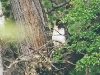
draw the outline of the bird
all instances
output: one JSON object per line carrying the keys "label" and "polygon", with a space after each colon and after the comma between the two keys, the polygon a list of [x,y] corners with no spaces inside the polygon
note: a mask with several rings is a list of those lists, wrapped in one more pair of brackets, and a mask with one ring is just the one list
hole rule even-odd
{"label": "bird", "polygon": [[54,26],[53,30],[52,39],[54,46],[59,47],[67,43],[66,41],[69,37],[69,34],[68,29],[67,31],[63,23],[59,22],[62,20],[56,19],[58,20],[54,21]]}

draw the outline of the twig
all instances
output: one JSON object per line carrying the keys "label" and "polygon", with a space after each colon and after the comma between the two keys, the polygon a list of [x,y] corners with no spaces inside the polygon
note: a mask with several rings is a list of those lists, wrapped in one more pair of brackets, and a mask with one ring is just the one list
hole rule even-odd
{"label": "twig", "polygon": [[72,65],[76,66],[77,65],[69,61],[66,62]]}

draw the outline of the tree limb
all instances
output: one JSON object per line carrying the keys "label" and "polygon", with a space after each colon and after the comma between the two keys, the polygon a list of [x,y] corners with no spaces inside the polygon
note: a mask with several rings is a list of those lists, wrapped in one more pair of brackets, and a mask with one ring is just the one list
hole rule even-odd
{"label": "tree limb", "polygon": [[55,11],[54,10],[67,4],[69,4],[70,0],[67,1],[63,3],[61,3],[55,6],[52,7],[54,8],[52,8],[45,13],[47,14],[51,12],[51,11]]}

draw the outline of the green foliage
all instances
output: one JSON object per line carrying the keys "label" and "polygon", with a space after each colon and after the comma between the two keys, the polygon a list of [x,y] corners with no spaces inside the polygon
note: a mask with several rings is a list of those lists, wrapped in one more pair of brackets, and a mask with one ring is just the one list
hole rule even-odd
{"label": "green foliage", "polygon": [[[71,46],[65,46],[70,50],[72,50],[77,52],[78,53],[84,53],[85,55],[81,60],[77,62],[77,65],[75,70],[70,72],[70,75],[83,75],[81,74],[85,75],[86,69],[88,67],[90,67],[91,75],[96,75],[94,74],[100,73],[100,67],[97,66],[100,66],[100,21],[99,23],[100,19],[100,0],[73,0],[69,3],[74,7],[72,7],[66,10],[64,9],[66,8],[62,7],[58,9],[56,9],[50,13],[49,12],[48,19],[49,17],[49,22],[51,22],[51,25],[53,21],[58,18],[62,19],[63,24],[64,23],[67,23],[68,24],[67,28],[68,27],[69,32],[71,35],[71,37],[67,40],[72,43]],[[61,53],[61,50],[55,50],[54,55],[53,61],[54,60],[58,60],[63,59],[63,53]],[[46,6],[46,8],[44,4],[44,6],[47,10],[49,8],[50,10],[51,6],[49,5]],[[59,0],[56,0],[54,1],[59,3]],[[50,2],[47,3],[51,4]],[[68,14],[66,13],[67,11],[68,13]],[[45,3],[45,0],[44,1]]]}
{"label": "green foliage", "polygon": [[51,5],[49,0],[45,0],[44,3],[45,7],[48,9],[49,9],[53,6]]}
{"label": "green foliage", "polygon": [[[58,63],[63,63],[62,60],[63,60],[64,56],[63,54],[67,51],[66,50],[65,48],[60,48],[62,49],[58,49],[54,50],[53,56],[52,60],[54,61],[58,61],[60,62]],[[61,61],[59,61],[60,59]]]}
{"label": "green foliage", "polygon": [[[89,67],[91,75],[97,75],[95,74],[100,73],[100,21],[100,0],[73,0],[69,3],[74,7],[67,10],[65,10],[65,7],[61,7],[55,10],[48,14],[48,18],[49,22],[53,25],[53,21],[58,18],[63,20],[61,21],[68,24],[68,29],[71,36],[68,40],[68,41],[72,43],[71,46],[67,45],[66,47],[70,50],[76,51],[78,53],[84,53],[85,55],[81,60],[77,62],[76,67],[76,69],[70,72],[70,75],[85,75],[86,69],[88,67]],[[3,10],[5,16],[8,17],[12,18],[11,14],[10,1],[11,0],[2,0]],[[54,52],[53,61],[63,60],[63,55],[66,51],[65,52],[63,48],[62,50],[55,50]],[[10,46],[13,52],[19,56],[18,44],[15,41],[10,43]],[[44,0],[43,3],[46,10],[47,11],[52,8],[52,4],[51,4],[50,0]],[[53,4],[54,5],[64,2],[66,0],[55,0]],[[8,35],[8,31],[6,31],[3,36]],[[10,35],[10,37],[13,37],[13,35]],[[67,11],[68,13],[68,14],[66,13]],[[10,31],[9,31],[10,33],[12,32]],[[16,30],[14,33],[15,34]],[[2,33],[1,31],[0,34]],[[9,24],[8,22],[7,24]]]}
{"label": "green foliage", "polygon": [[3,12],[5,17],[8,18],[13,19],[11,7],[10,2],[10,0],[1,0],[2,4]]}
{"label": "green foliage", "polygon": [[14,57],[14,58],[18,58],[18,57],[20,54],[18,46],[18,43],[15,41],[12,42],[8,45],[10,45],[10,49],[13,51]]}
{"label": "green foliage", "polygon": [[[48,20],[51,24],[53,27],[53,21],[59,18],[60,18],[60,19],[64,17],[64,14],[61,12],[66,12],[65,7],[64,5],[63,7],[62,7],[55,9],[49,13],[48,14]],[[53,6],[55,6],[61,3],[63,3],[67,0],[54,0],[51,4],[50,0],[43,0],[43,4],[46,12],[53,8]]]}
{"label": "green foliage", "polygon": [[[68,28],[71,35],[71,37],[69,39],[70,42],[72,42],[72,45],[70,46],[69,47],[70,50],[73,50],[81,53],[85,52],[86,53],[84,57],[84,58],[77,62],[77,66],[76,68],[77,72],[79,71],[83,72],[81,71],[89,66],[91,71],[91,75],[95,75],[96,73],[100,73],[100,71],[97,70],[100,70],[100,67],[96,67],[99,66],[100,66],[100,21],[99,23],[98,18],[100,18],[100,9],[99,4],[100,6],[100,0],[95,0],[97,1],[91,0],[89,0],[89,2],[83,0],[77,1],[79,0],[74,0],[70,2],[70,3],[75,6],[73,8],[69,10],[69,12],[64,19],[62,19],[63,22],[67,22],[68,24]],[[94,70],[96,71],[93,71]]]}
{"label": "green foliage", "polygon": [[0,28],[0,44],[2,42],[6,42],[12,40],[17,40],[18,33],[17,32],[18,30],[16,26],[15,27],[15,22],[10,19],[5,19],[5,27],[4,28]]}

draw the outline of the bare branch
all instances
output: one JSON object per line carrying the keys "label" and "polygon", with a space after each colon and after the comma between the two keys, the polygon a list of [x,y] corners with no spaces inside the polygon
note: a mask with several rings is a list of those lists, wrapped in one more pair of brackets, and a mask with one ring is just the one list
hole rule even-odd
{"label": "bare branch", "polygon": [[55,11],[54,10],[67,4],[69,4],[70,0],[67,1],[63,3],[61,3],[55,6],[52,7],[54,8],[52,8],[45,13],[47,14],[51,12],[51,11]]}
{"label": "bare branch", "polygon": [[22,61],[28,61],[32,58],[29,56],[21,56],[18,58],[10,64],[7,68],[9,69],[14,65]]}

